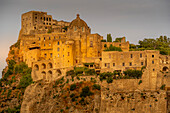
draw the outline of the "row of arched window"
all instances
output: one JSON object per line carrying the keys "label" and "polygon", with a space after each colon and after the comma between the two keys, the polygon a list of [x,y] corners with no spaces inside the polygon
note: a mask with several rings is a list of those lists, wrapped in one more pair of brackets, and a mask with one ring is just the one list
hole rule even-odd
{"label": "row of arched window", "polygon": [[[53,68],[53,67],[52,63],[48,63],[46,67],[46,64],[44,63],[41,64],[41,69],[43,69],[50,68],[48,69],[52,68]],[[37,64],[34,65],[34,70],[38,70],[37,71],[39,70],[39,65]]]}

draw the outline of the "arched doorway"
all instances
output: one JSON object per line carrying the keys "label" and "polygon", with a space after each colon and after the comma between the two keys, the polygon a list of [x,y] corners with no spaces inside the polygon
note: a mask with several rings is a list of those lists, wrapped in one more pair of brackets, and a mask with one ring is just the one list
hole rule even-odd
{"label": "arched doorway", "polygon": [[59,77],[61,74],[62,74],[60,69],[57,69],[56,72]]}
{"label": "arched doorway", "polygon": [[48,67],[49,69],[52,68],[53,68],[53,67],[52,63],[48,63]]}
{"label": "arched doorway", "polygon": [[51,80],[52,78],[52,72],[53,71],[49,70],[47,76],[48,80]]}
{"label": "arched doorway", "polygon": [[163,71],[168,71],[168,67],[164,66],[162,70]]}
{"label": "arched doorway", "polygon": [[46,72],[44,71],[41,73],[43,77],[43,79],[46,79]]}
{"label": "arched doorway", "polygon": [[43,62],[42,67],[42,69],[46,69],[46,66]]}
{"label": "arched doorway", "polygon": [[36,63],[34,66],[34,70],[38,71],[39,69],[39,67]]}

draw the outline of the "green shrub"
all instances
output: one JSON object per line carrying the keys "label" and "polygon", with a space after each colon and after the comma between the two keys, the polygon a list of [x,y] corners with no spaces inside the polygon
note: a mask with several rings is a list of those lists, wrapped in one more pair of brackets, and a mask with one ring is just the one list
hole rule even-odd
{"label": "green shrub", "polygon": [[32,69],[30,68],[28,68],[27,64],[26,64],[23,62],[19,63],[21,64],[16,64],[15,67],[15,71],[14,69],[16,75],[18,73],[23,74],[31,74]]}
{"label": "green shrub", "polygon": [[72,84],[70,87],[71,92],[72,91],[76,89],[76,84]]}
{"label": "green shrub", "polygon": [[140,80],[138,84],[140,85],[142,82],[142,80]]}
{"label": "green shrub", "polygon": [[11,94],[12,90],[8,90],[7,97],[8,99]]}
{"label": "green shrub", "polygon": [[14,68],[14,65],[17,63],[13,60],[11,60],[7,63],[9,63],[8,66],[8,70],[9,68],[12,72]]}
{"label": "green shrub", "polygon": [[94,84],[93,86],[93,90],[94,89],[100,90],[101,88],[99,84]]}
{"label": "green shrub", "polygon": [[108,77],[107,79],[107,83],[112,83],[113,82],[113,78],[112,77]]}
{"label": "green shrub", "polygon": [[90,90],[88,86],[87,86],[83,88],[82,87],[82,92],[80,93],[80,97],[84,97],[89,96],[94,94],[90,91]]}
{"label": "green shrub", "polygon": [[141,70],[146,69],[146,66],[142,66]]}
{"label": "green shrub", "polygon": [[24,89],[33,82],[31,76],[31,74],[27,74],[23,76],[22,76],[20,80],[19,86],[20,88],[24,88]]}
{"label": "green shrub", "polygon": [[85,74],[88,75],[92,75],[96,74],[95,69],[87,69],[86,71],[85,69]]}
{"label": "green shrub", "polygon": [[13,55],[15,52],[14,50],[13,50],[9,53]]}
{"label": "green shrub", "polygon": [[104,45],[105,49],[107,46],[105,43]]}
{"label": "green shrub", "polygon": [[108,77],[112,77],[114,74],[110,72],[103,72],[105,73],[100,73],[99,77],[100,75],[100,81],[106,80]]}
{"label": "green shrub", "polygon": [[123,50],[119,47],[117,47],[110,45],[108,49],[107,47],[104,51],[121,51]]}
{"label": "green shrub", "polygon": [[73,92],[70,96],[70,98],[74,97],[75,95]]}
{"label": "green shrub", "polygon": [[165,86],[167,85],[163,84],[160,88],[161,90],[165,90]]}
{"label": "green shrub", "polygon": [[11,113],[20,113],[20,111],[21,105],[17,105],[19,106],[15,106],[14,108],[9,108],[6,110],[2,111],[2,113],[4,112]]}
{"label": "green shrub", "polygon": [[69,79],[67,79],[66,83],[69,83]]}
{"label": "green shrub", "polygon": [[137,79],[141,78],[142,74],[143,74],[141,70],[133,70],[129,69],[123,72],[125,75],[125,76],[129,76],[131,78],[137,78]]}
{"label": "green shrub", "polygon": [[75,74],[74,70],[71,70],[66,72],[66,76],[70,76]]}
{"label": "green shrub", "polygon": [[8,77],[14,73],[10,70],[12,69],[8,69],[6,73],[5,73],[3,78],[1,79],[7,80]]}

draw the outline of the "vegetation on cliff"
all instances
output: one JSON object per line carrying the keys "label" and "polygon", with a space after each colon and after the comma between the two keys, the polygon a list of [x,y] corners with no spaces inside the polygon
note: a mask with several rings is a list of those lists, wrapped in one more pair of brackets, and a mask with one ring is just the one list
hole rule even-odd
{"label": "vegetation on cliff", "polygon": [[5,73],[4,71],[4,75],[0,80],[0,105],[1,107],[0,112],[5,112],[12,113],[14,112],[19,113],[23,97],[24,93],[26,87],[32,83],[31,72],[31,68],[27,68],[29,67],[23,62],[17,63],[13,60],[10,60],[8,63],[8,69]]}
{"label": "vegetation on cliff", "polygon": [[150,39],[145,38],[144,40],[139,40],[139,45],[130,44],[130,51],[134,51],[149,50],[159,50],[160,52],[160,54],[165,55],[170,55],[170,38],[167,38],[167,36],[160,36],[160,37],[155,39],[149,38]]}
{"label": "vegetation on cliff", "polygon": [[107,48],[103,51],[121,51],[123,50],[119,47],[117,47],[111,45],[108,47],[105,47]]}
{"label": "vegetation on cliff", "polygon": [[140,79],[141,78],[143,73],[142,70],[133,70],[129,69],[127,70],[122,73],[119,71],[115,71],[112,73],[113,72],[108,72],[100,73],[99,77],[100,75],[100,81],[106,80],[108,84],[109,83],[112,83],[114,79]]}
{"label": "vegetation on cliff", "polygon": [[[80,79],[74,79],[74,81],[72,81],[72,79],[71,75],[67,75],[69,76],[62,77],[59,79],[50,83],[46,83],[45,81],[38,81],[35,83],[34,83],[28,87],[25,93],[23,105],[21,106],[23,106],[21,110],[24,112],[28,106],[33,109],[30,109],[35,112],[58,112],[56,113],[63,112],[75,112],[77,111],[90,112],[94,110],[98,110],[97,108],[95,109],[95,106],[94,101],[96,96],[100,97],[100,91],[101,89],[99,84],[93,82],[88,80],[82,79],[83,76],[80,77]],[[33,99],[36,97],[36,100]],[[33,93],[30,92],[35,92]]]}

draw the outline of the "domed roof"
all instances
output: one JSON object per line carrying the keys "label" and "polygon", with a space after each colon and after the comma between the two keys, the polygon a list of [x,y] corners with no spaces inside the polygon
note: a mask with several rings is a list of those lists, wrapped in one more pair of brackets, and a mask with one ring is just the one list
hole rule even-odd
{"label": "domed roof", "polygon": [[87,27],[88,29],[88,27],[85,21],[81,19],[80,18],[79,16],[81,15],[77,14],[77,18],[72,21],[69,26],[69,28],[72,28],[73,26],[77,26],[78,28],[83,27]]}

